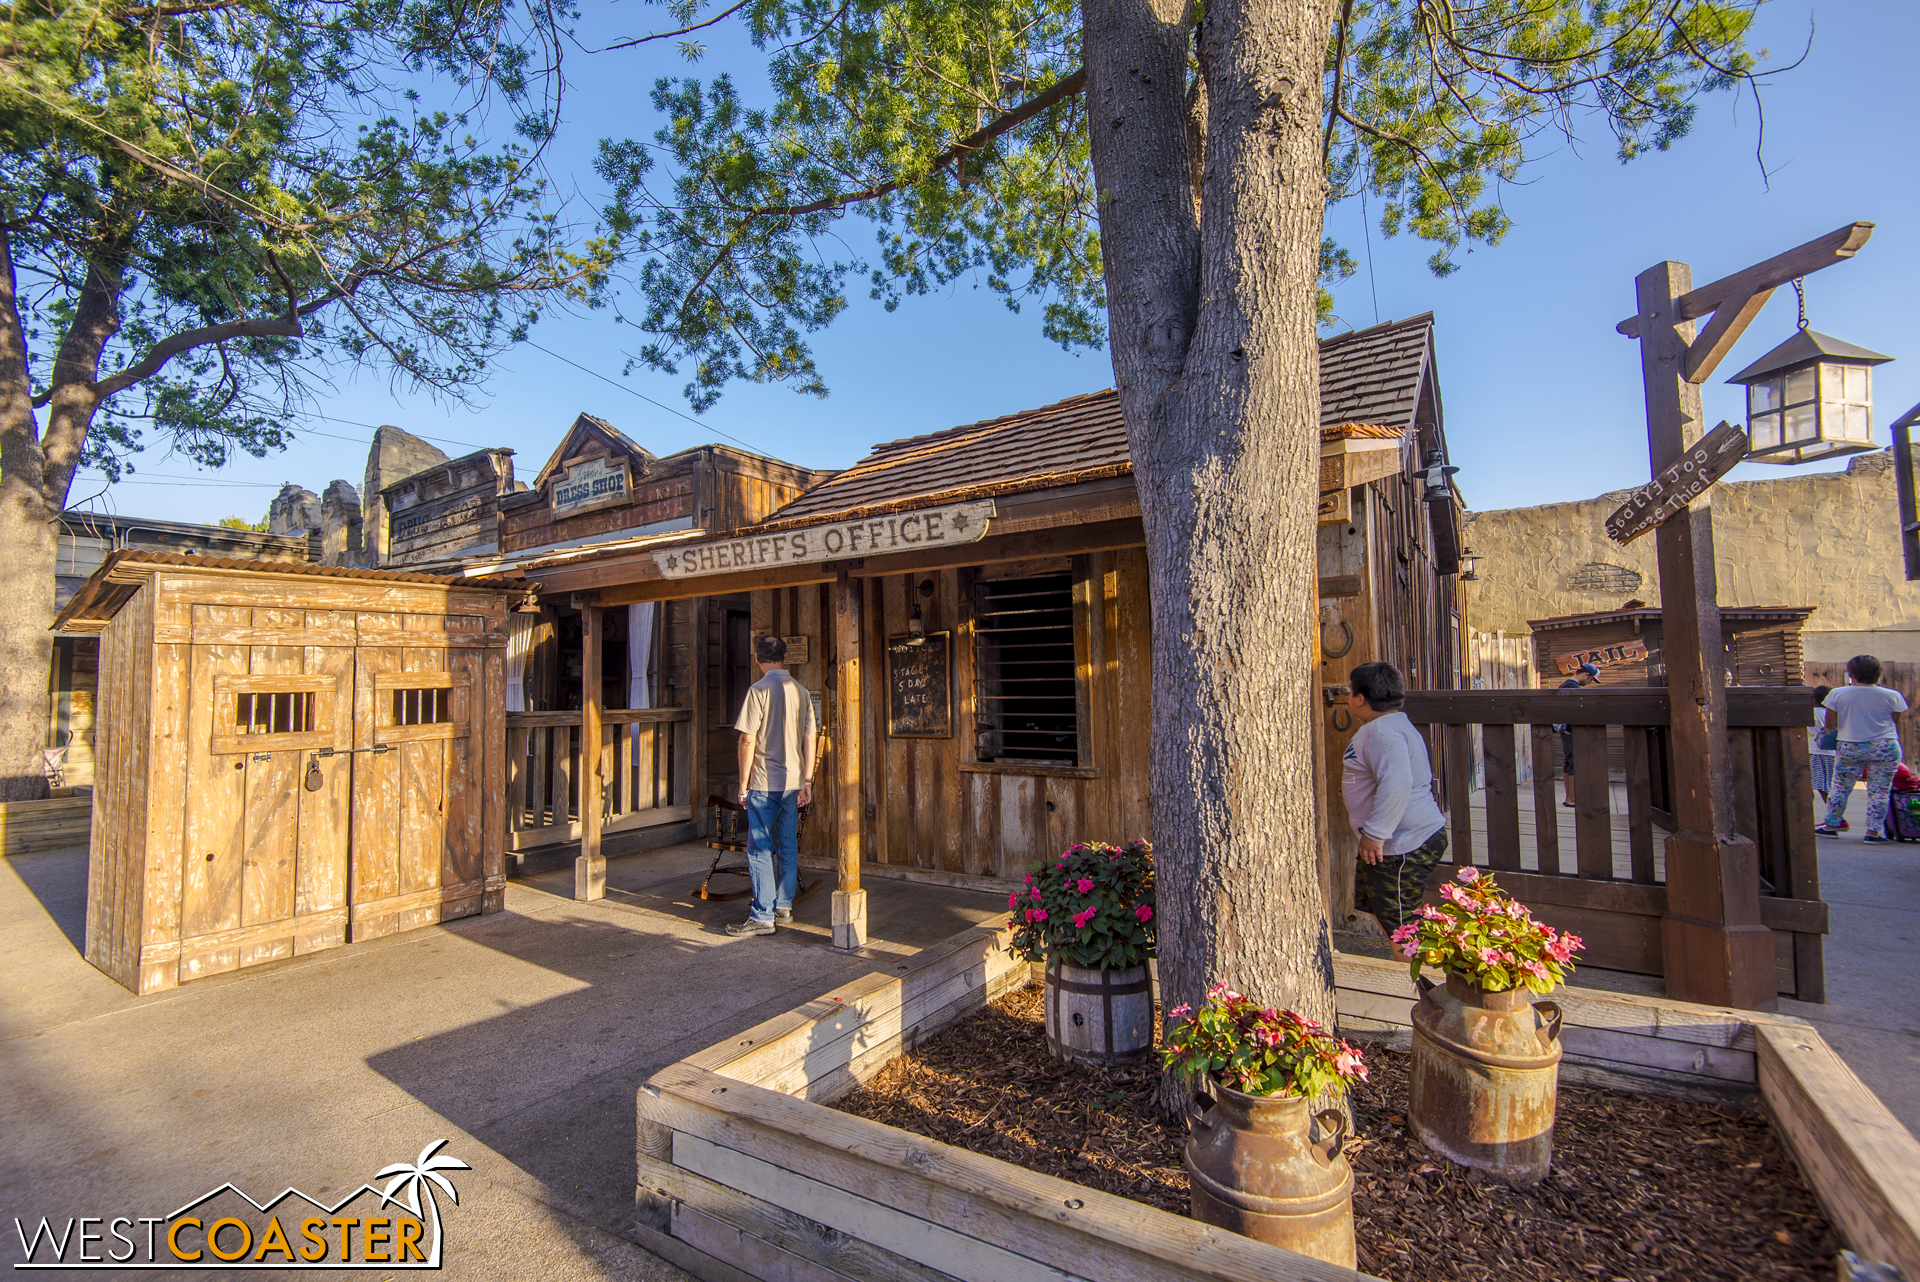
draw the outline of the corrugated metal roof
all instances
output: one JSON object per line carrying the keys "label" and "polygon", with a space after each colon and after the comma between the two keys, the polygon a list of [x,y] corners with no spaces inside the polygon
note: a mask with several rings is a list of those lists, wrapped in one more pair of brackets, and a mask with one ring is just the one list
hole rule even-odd
{"label": "corrugated metal roof", "polygon": [[[877,444],[867,457],[773,513],[765,525],[783,525],[832,513],[914,503],[935,497],[980,497],[1058,486],[1132,470],[1117,391],[1107,388],[1030,410],[926,435]],[[1397,436],[1412,427],[1431,337],[1432,313],[1321,342],[1322,438]]]}

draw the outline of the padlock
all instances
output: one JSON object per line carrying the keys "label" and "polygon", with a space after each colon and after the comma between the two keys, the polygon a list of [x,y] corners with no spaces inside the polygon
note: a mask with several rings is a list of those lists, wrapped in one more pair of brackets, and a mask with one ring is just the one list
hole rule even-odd
{"label": "padlock", "polygon": [[318,792],[324,785],[324,780],[316,758],[311,757],[304,778],[304,789],[310,792]]}

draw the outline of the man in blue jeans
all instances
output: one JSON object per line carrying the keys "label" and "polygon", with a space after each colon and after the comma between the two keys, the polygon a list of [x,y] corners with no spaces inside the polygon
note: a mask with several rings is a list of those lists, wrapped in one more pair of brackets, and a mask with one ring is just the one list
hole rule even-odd
{"label": "man in blue jeans", "polygon": [[761,636],[754,643],[754,657],[764,676],[749,689],[735,727],[739,733],[740,802],[748,811],[748,865],[754,899],[747,920],[726,926],[727,934],[738,937],[775,934],[777,922],[789,922],[798,879],[797,836],[799,806],[809,804],[818,730],[809,693],[784,670],[785,641],[777,636]]}

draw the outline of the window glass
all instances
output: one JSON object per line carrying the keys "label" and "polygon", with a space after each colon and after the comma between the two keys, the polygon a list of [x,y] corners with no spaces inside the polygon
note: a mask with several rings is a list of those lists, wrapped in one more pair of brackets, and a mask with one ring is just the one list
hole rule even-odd
{"label": "window glass", "polygon": [[1071,573],[1058,573],[1024,578],[980,582],[975,586],[974,613],[975,710],[974,717],[975,759],[981,762],[1030,761],[1072,766],[1079,765],[1075,640]]}

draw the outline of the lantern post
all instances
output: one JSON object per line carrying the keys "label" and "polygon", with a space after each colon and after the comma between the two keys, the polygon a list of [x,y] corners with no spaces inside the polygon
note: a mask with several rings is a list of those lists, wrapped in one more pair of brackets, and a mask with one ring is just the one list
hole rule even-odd
{"label": "lantern post", "polygon": [[[1661,924],[1667,993],[1679,1000],[1746,1009],[1778,1009],[1772,933],[1760,920],[1758,849],[1736,831],[1727,718],[1725,654],[1716,586],[1710,489],[1657,528],[1656,539],[1671,725],[1675,830],[1666,845],[1667,907]],[[1853,255],[1868,240],[1874,224],[1861,222],[1696,289],[1689,265],[1664,261],[1636,278],[1637,313],[1616,328],[1640,342],[1651,470],[1655,477],[1675,463],[1704,432],[1700,389],[1776,288]]]}

